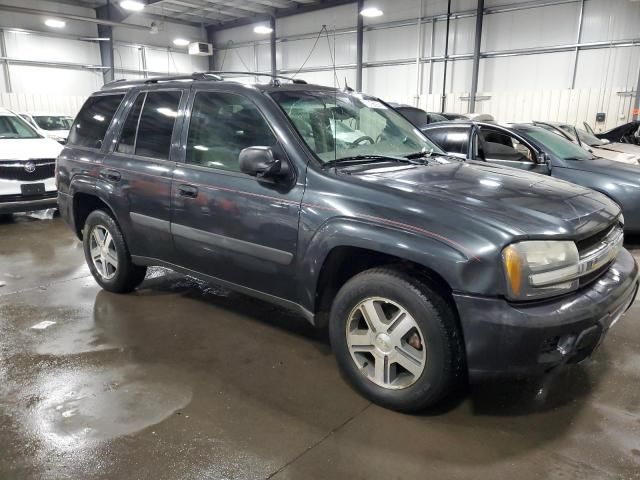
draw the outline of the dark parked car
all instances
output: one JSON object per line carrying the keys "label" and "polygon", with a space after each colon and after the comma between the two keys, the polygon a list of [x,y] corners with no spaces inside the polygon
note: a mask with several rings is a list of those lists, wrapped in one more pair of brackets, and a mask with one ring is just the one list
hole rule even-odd
{"label": "dark parked car", "polygon": [[587,131],[599,138],[613,142],[628,143],[638,145],[640,145],[640,121],[636,120],[613,128],[606,131],[598,133],[594,132],[590,125],[585,122],[584,125]]}
{"label": "dark parked car", "polygon": [[[379,404],[399,410],[415,410],[438,401],[469,373],[473,380],[489,375],[539,374],[589,355],[635,298],[639,272],[633,257],[622,246],[622,217],[618,206],[597,192],[554,179],[477,164],[470,164],[448,157],[392,109],[375,98],[307,84],[274,81],[249,86],[205,73],[194,76],[111,83],[89,98],[76,118],[58,165],[60,211],[83,242],[86,261],[99,285],[112,292],[130,292],[143,281],[147,265],[165,266],[296,310],[318,327],[328,324],[332,346],[342,371],[361,393]],[[336,121],[363,135],[353,140],[338,136]]]}
{"label": "dark parked car", "polygon": [[414,125],[420,129],[432,123],[447,121],[447,118],[441,114],[432,112],[427,112],[419,108],[408,105],[392,103],[389,103],[394,109],[402,115]]}
{"label": "dark parked car", "polygon": [[625,231],[635,233],[640,232],[640,167],[615,161],[597,157],[570,141],[546,129],[529,124],[498,125],[494,123],[472,122],[448,122],[431,126],[423,131],[427,136],[450,154],[462,159],[483,161],[492,164],[540,173],[590,188],[603,193],[621,206],[625,217]]}

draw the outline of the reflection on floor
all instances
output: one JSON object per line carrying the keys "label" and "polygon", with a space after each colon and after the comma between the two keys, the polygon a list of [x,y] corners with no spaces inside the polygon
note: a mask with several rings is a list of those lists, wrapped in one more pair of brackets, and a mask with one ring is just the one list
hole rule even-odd
{"label": "reflection on floor", "polygon": [[[373,406],[353,392],[338,373],[324,333],[316,331],[293,314],[252,299],[160,269],[153,270],[139,291],[131,295],[114,295],[100,290],[88,273],[79,243],[60,219],[41,214],[0,221],[0,465],[0,478],[289,478],[293,479],[500,478],[536,479],[633,478],[640,470],[640,312],[637,303],[615,328],[592,360],[537,383],[486,383],[439,407],[416,416],[402,415]],[[640,243],[631,238],[630,247]]]}

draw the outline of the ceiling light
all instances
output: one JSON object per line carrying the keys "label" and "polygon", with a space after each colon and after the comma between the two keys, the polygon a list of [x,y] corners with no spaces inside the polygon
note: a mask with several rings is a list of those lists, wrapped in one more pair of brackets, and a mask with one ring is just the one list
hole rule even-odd
{"label": "ceiling light", "polygon": [[177,46],[185,46],[189,45],[190,41],[185,39],[179,38],[177,38],[173,40],[173,44]]}
{"label": "ceiling light", "polygon": [[45,20],[45,25],[52,28],[63,28],[66,26],[66,22],[62,20],[50,18],[50,19]]}
{"label": "ceiling light", "polygon": [[367,17],[379,17],[383,15],[383,11],[376,7],[367,7],[369,8],[364,8],[360,13],[362,16]]}
{"label": "ceiling light", "polygon": [[134,0],[124,0],[120,2],[120,5],[123,9],[133,11],[140,11],[144,9],[145,8],[145,4],[141,2]]}
{"label": "ceiling light", "polygon": [[258,25],[253,29],[254,33],[261,34],[269,34],[273,32],[273,29],[267,26],[263,25]]}

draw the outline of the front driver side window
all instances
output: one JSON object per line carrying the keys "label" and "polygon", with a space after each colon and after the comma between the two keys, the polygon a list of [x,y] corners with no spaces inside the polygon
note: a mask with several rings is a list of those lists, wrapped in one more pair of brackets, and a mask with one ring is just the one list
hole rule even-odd
{"label": "front driver side window", "polygon": [[522,143],[515,137],[507,133],[487,128],[482,128],[478,133],[478,154],[481,159],[488,160],[523,162],[534,162],[535,158],[531,149]]}
{"label": "front driver side window", "polygon": [[264,118],[255,105],[245,97],[235,94],[216,92],[198,92],[195,98],[192,110],[187,142],[186,163],[190,164],[233,171],[240,171],[238,160],[240,152],[245,148],[253,146],[276,146],[277,140]]}

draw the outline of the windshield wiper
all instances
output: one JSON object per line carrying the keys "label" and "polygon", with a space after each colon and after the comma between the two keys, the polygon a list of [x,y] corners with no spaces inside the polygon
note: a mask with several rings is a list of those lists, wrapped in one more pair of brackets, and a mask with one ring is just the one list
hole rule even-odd
{"label": "windshield wiper", "polygon": [[370,155],[359,155],[344,157],[326,162],[324,163],[323,167],[331,167],[342,164],[358,164],[383,161],[392,161],[410,164],[414,164],[418,163],[408,158],[388,155],[376,155],[372,154]]}

